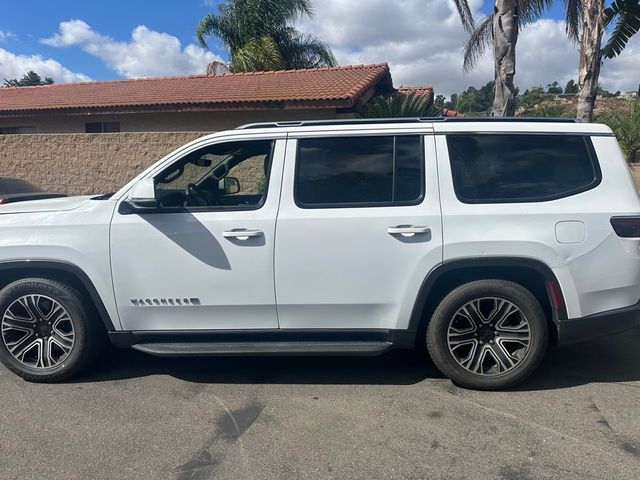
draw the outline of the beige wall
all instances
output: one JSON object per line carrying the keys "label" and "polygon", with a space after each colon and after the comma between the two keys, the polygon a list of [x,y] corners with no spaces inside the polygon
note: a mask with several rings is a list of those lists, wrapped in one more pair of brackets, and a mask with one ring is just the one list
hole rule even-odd
{"label": "beige wall", "polygon": [[179,146],[205,134],[204,132],[150,132],[144,133],[88,134],[0,135],[0,176],[23,178],[47,190],[64,193],[71,195],[108,193],[116,190],[145,168]]}
{"label": "beige wall", "polygon": [[334,108],[323,110],[277,110],[190,112],[168,112],[103,115],[45,115],[37,117],[16,117],[6,118],[0,117],[0,127],[19,127],[31,126],[36,128],[36,133],[85,133],[85,123],[94,122],[120,122],[121,132],[162,132],[185,131],[216,131],[234,128],[242,124],[258,122],[311,119],[329,119],[338,116]]}
{"label": "beige wall", "polygon": [[[354,116],[350,114],[337,114],[335,109],[321,110],[274,110],[264,111],[194,112],[181,112],[110,115],[46,115],[35,117],[0,118],[0,127],[36,126],[36,134],[22,135],[0,135],[0,176],[23,178],[47,190],[73,195],[82,194],[97,194],[115,191],[142,170],[179,146],[207,133],[234,128],[242,124],[257,122],[312,119],[328,119]],[[104,134],[85,134],[85,122],[120,121],[122,133]]]}

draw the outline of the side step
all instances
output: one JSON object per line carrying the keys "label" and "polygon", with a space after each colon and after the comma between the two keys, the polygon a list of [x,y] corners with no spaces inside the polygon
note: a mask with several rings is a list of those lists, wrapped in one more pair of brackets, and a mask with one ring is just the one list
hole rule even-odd
{"label": "side step", "polygon": [[225,356],[300,355],[371,356],[380,355],[388,351],[394,344],[384,341],[275,341],[273,342],[169,342],[139,343],[132,346],[136,350],[156,356],[167,357],[208,356]]}

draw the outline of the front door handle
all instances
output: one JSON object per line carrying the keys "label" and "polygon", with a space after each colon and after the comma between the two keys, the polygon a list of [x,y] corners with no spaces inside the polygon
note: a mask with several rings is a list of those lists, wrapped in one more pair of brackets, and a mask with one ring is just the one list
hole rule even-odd
{"label": "front door handle", "polygon": [[236,229],[231,230],[223,231],[223,237],[228,238],[232,238],[240,240],[247,240],[250,238],[254,238],[262,236],[263,232],[260,230]]}
{"label": "front door handle", "polygon": [[405,236],[412,236],[418,234],[426,234],[430,233],[430,228],[425,226],[400,226],[396,227],[387,227],[387,233],[394,235],[399,234]]}

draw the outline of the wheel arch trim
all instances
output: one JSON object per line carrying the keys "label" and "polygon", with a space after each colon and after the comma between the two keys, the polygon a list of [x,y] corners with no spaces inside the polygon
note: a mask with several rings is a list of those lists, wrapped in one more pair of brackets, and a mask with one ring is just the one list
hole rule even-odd
{"label": "wheel arch trim", "polygon": [[73,276],[83,285],[95,307],[100,319],[108,332],[116,331],[114,324],[98,292],[90,278],[80,267],[68,262],[56,260],[36,260],[25,259],[21,260],[0,261],[0,272],[11,270],[19,270],[23,271],[36,270],[47,270],[64,272]]}
{"label": "wheel arch trim", "polygon": [[[439,280],[446,274],[459,270],[466,270],[488,268],[519,268],[534,271],[542,275],[546,282],[545,288],[552,311],[552,320],[557,326],[558,320],[567,319],[566,303],[561,288],[556,292],[550,291],[549,282],[560,287],[560,283],[550,267],[540,260],[527,257],[473,257],[448,260],[435,267],[424,279],[413,307],[408,328],[415,331],[419,328],[424,310],[431,295]],[[559,293],[560,297],[559,307],[556,306],[553,296]]]}

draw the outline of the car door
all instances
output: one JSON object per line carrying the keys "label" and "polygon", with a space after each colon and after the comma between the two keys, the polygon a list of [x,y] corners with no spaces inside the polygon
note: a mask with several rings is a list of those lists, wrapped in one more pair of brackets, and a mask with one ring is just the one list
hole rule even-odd
{"label": "car door", "polygon": [[123,202],[115,212],[111,227],[111,255],[114,292],[123,329],[147,331],[269,329],[278,327],[275,302],[273,257],[276,213],[278,208],[285,139],[281,138],[252,138],[204,143],[182,154],[153,175],[158,206],[150,211],[133,211]]}
{"label": "car door", "polygon": [[275,265],[279,320],[281,328],[345,329],[406,329],[420,287],[427,273],[442,261],[442,237],[435,148],[432,135],[422,135],[428,127],[414,133],[386,131],[336,132],[330,135],[310,131],[289,134],[281,204],[277,222]]}

